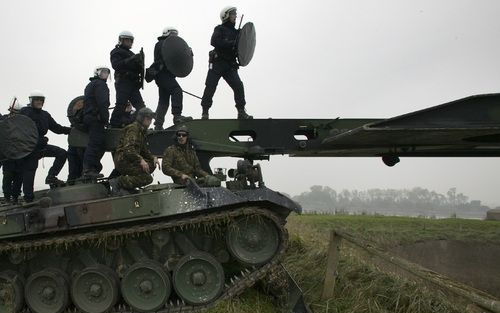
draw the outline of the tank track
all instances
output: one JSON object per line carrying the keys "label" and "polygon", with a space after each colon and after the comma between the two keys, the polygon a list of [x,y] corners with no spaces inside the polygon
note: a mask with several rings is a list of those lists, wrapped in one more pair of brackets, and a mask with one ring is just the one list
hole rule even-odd
{"label": "tank track", "polygon": [[[156,311],[158,313],[193,312],[205,311],[214,307],[221,301],[241,295],[245,290],[254,286],[256,282],[264,278],[278,265],[281,258],[284,254],[288,245],[288,232],[284,226],[286,221],[275,213],[267,209],[259,207],[244,207],[226,211],[203,214],[199,216],[182,218],[160,222],[154,222],[141,225],[89,232],[76,235],[67,235],[56,238],[47,238],[16,242],[0,242],[0,254],[13,252],[59,248],[69,248],[75,244],[90,243],[99,244],[103,239],[112,238],[120,238],[142,234],[147,234],[159,230],[167,230],[186,229],[194,225],[209,225],[218,222],[228,222],[238,217],[259,215],[269,218],[276,226],[279,231],[280,245],[277,252],[270,261],[259,267],[246,268],[237,275],[231,278],[229,284],[226,283],[220,296],[212,302],[202,305],[190,305],[178,300],[175,304],[171,301],[167,302],[164,308]],[[115,313],[134,313],[133,309],[125,303],[117,304],[110,312]],[[65,313],[80,312],[76,307],[65,309]],[[31,313],[30,309],[26,307],[20,312]]]}

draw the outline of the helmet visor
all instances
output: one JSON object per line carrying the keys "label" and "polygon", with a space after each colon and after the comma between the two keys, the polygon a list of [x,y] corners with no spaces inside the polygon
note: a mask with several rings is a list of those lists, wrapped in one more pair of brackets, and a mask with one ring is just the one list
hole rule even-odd
{"label": "helmet visor", "polygon": [[127,36],[120,36],[119,40],[120,39],[122,41],[128,39],[133,43],[134,39],[133,37]]}
{"label": "helmet visor", "polygon": [[107,68],[99,68],[101,69],[97,69],[97,76],[102,79],[107,80],[108,76],[109,78],[110,70]]}

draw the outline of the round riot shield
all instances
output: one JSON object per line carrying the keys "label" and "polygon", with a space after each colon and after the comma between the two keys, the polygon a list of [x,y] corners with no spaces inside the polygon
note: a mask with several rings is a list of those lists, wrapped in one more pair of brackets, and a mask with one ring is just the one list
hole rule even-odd
{"label": "round riot shield", "polygon": [[84,100],[84,96],[79,96],[75,98],[69,103],[67,110],[67,116],[70,122],[70,124],[74,126],[83,123],[83,114]]}
{"label": "round riot shield", "polygon": [[179,77],[185,77],[189,75],[192,70],[193,66],[193,54],[192,50],[188,45],[181,37],[174,35],[169,35],[163,42],[161,50],[161,55],[164,63],[166,67],[174,76]]}
{"label": "round riot shield", "polygon": [[247,22],[241,29],[239,33],[237,52],[238,62],[240,66],[245,66],[249,64],[253,57],[255,49],[256,43],[256,33],[255,28],[253,23]]}
{"label": "round riot shield", "polygon": [[0,146],[2,149],[1,157],[5,159],[9,159],[13,160],[20,159],[30,154],[35,148],[38,141],[38,131],[35,122],[30,118],[24,115],[18,114],[10,116],[0,122]]}

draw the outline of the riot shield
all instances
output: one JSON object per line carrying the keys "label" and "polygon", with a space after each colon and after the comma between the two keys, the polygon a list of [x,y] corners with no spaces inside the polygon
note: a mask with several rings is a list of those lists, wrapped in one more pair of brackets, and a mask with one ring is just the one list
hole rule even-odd
{"label": "riot shield", "polygon": [[255,49],[256,43],[256,33],[254,25],[252,22],[247,22],[241,29],[239,33],[237,50],[237,54],[238,62],[240,66],[245,66],[249,64],[253,57]]}
{"label": "riot shield", "polygon": [[19,114],[15,114],[1,121],[0,122],[0,146],[2,149],[0,158],[13,160],[20,159],[30,154],[35,148],[38,141],[38,131],[35,122],[30,118],[24,115]]}
{"label": "riot shield", "polygon": [[139,74],[139,81],[141,89],[144,89],[145,71],[145,55],[142,47],[141,46],[140,52],[142,68]]}
{"label": "riot shield", "polygon": [[84,100],[84,96],[79,96],[75,98],[69,103],[67,110],[67,116],[72,126],[76,126],[82,124],[83,124],[83,116]]}
{"label": "riot shield", "polygon": [[166,67],[174,76],[179,77],[185,77],[189,75],[192,70],[193,66],[193,54],[192,50],[188,45],[181,37],[174,35],[169,35],[163,42],[161,50],[161,55],[164,63]]}

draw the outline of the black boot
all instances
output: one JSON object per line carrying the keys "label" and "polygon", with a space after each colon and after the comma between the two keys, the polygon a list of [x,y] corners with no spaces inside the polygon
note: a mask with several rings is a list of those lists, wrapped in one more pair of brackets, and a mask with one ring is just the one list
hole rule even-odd
{"label": "black boot", "polygon": [[104,176],[105,175],[101,174],[94,170],[88,169],[89,170],[84,170],[82,174],[83,177],[89,179],[94,179],[103,178]]}
{"label": "black boot", "polygon": [[50,175],[46,177],[45,184],[47,184],[52,187],[64,186],[65,184],[65,182],[61,180],[59,180],[56,176]]}
{"label": "black boot", "polygon": [[6,196],[5,194],[4,199],[1,203],[2,204],[11,204],[11,197],[7,195]]}
{"label": "black boot", "polygon": [[190,116],[182,116],[181,114],[177,114],[173,116],[173,122],[175,125],[186,122],[193,120],[194,119]]}
{"label": "black boot", "polygon": [[111,195],[114,196],[123,196],[131,194],[131,192],[126,189],[123,188],[119,185],[118,178],[114,178],[109,180],[109,183],[111,191]]}
{"label": "black boot", "polygon": [[253,116],[250,115],[246,113],[245,109],[243,108],[237,108],[238,112],[237,119],[253,119]]}
{"label": "black boot", "polygon": [[203,120],[208,120],[209,118],[209,113],[208,109],[203,108],[201,118]]}

